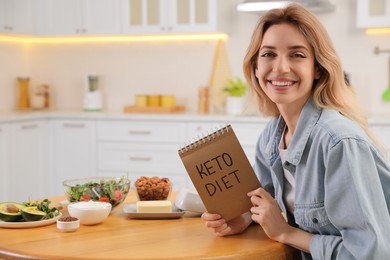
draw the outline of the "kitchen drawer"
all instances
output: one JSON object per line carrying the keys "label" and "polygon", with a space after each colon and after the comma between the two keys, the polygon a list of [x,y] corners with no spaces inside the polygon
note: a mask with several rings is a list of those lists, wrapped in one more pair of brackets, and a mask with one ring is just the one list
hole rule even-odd
{"label": "kitchen drawer", "polygon": [[[266,124],[263,123],[231,123],[233,129],[242,146],[256,146],[257,141],[260,134],[263,130]],[[214,131],[218,128],[225,125],[220,123],[208,123],[188,123],[188,140],[191,141],[194,139],[198,139],[198,136],[202,136],[206,134]]]}
{"label": "kitchen drawer", "polygon": [[136,172],[141,172],[145,173],[150,172],[156,172],[160,171],[165,172],[169,172],[173,174],[180,174],[186,171],[178,154],[179,145],[165,144],[161,145],[155,144],[141,144],[126,142],[119,143],[113,142],[99,142],[98,147],[98,166],[99,170],[110,171],[123,171],[131,173]]}
{"label": "kitchen drawer", "polygon": [[174,191],[179,191],[180,189],[188,187],[190,181],[189,178],[185,172],[179,175],[174,175],[169,172],[159,171],[156,168],[156,172],[151,171],[145,172],[140,171],[136,172],[114,171],[99,171],[98,174],[100,176],[126,176],[130,179],[131,183],[131,189],[134,189],[134,184],[137,179],[142,176],[146,176],[150,177],[157,176],[161,178],[165,177],[170,179]]}
{"label": "kitchen drawer", "polygon": [[98,140],[111,141],[127,141],[140,142],[161,143],[175,143],[180,144],[185,141],[186,124],[177,122],[156,122],[134,121],[130,122],[116,121],[105,121],[98,123],[98,128],[97,132]]}

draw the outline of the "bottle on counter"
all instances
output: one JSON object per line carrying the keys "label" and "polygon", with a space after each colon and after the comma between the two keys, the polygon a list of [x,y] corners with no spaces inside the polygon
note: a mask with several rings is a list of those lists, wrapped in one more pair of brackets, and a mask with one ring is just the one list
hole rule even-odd
{"label": "bottle on counter", "polygon": [[23,110],[31,108],[30,107],[30,100],[29,81],[30,79],[27,77],[19,77],[17,78],[18,86],[18,93],[17,104],[16,108],[19,110]]}
{"label": "bottle on counter", "polygon": [[44,84],[36,85],[31,96],[30,104],[32,109],[44,109],[49,107],[49,100],[48,85]]}
{"label": "bottle on counter", "polygon": [[46,84],[42,84],[42,88],[44,99],[44,108],[49,108],[50,106],[50,90],[48,85]]}
{"label": "bottle on counter", "polygon": [[201,114],[208,114],[210,111],[210,93],[209,87],[205,86],[207,87],[200,87],[198,91],[198,113]]}

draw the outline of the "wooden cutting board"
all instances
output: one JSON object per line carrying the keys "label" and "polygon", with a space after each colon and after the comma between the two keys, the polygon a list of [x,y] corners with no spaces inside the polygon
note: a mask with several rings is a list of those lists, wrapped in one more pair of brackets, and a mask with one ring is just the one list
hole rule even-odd
{"label": "wooden cutting board", "polygon": [[185,110],[185,106],[181,105],[177,105],[173,107],[145,107],[129,106],[125,106],[124,108],[124,112],[127,113],[173,113],[184,112]]}

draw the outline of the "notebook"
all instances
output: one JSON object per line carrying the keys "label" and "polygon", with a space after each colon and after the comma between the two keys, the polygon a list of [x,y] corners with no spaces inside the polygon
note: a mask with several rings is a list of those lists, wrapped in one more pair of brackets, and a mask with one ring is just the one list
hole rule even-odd
{"label": "notebook", "polygon": [[260,187],[260,183],[244,151],[235,134],[231,125],[227,125],[199,139],[194,142],[179,149],[178,153],[200,197],[208,212],[220,214],[224,219],[228,221],[250,210],[252,204],[247,194],[250,191]]}

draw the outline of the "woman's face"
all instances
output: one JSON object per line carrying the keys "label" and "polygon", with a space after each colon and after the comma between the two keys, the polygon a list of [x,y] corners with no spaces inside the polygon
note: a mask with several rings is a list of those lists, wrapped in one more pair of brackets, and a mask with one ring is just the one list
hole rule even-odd
{"label": "woman's face", "polygon": [[314,54],[311,46],[297,28],[287,23],[272,25],[265,33],[260,48],[257,63],[256,76],[262,89],[271,100],[276,103],[279,108],[295,106],[302,107],[305,103],[311,94],[314,79],[318,78],[319,74],[315,68],[314,61]]}

